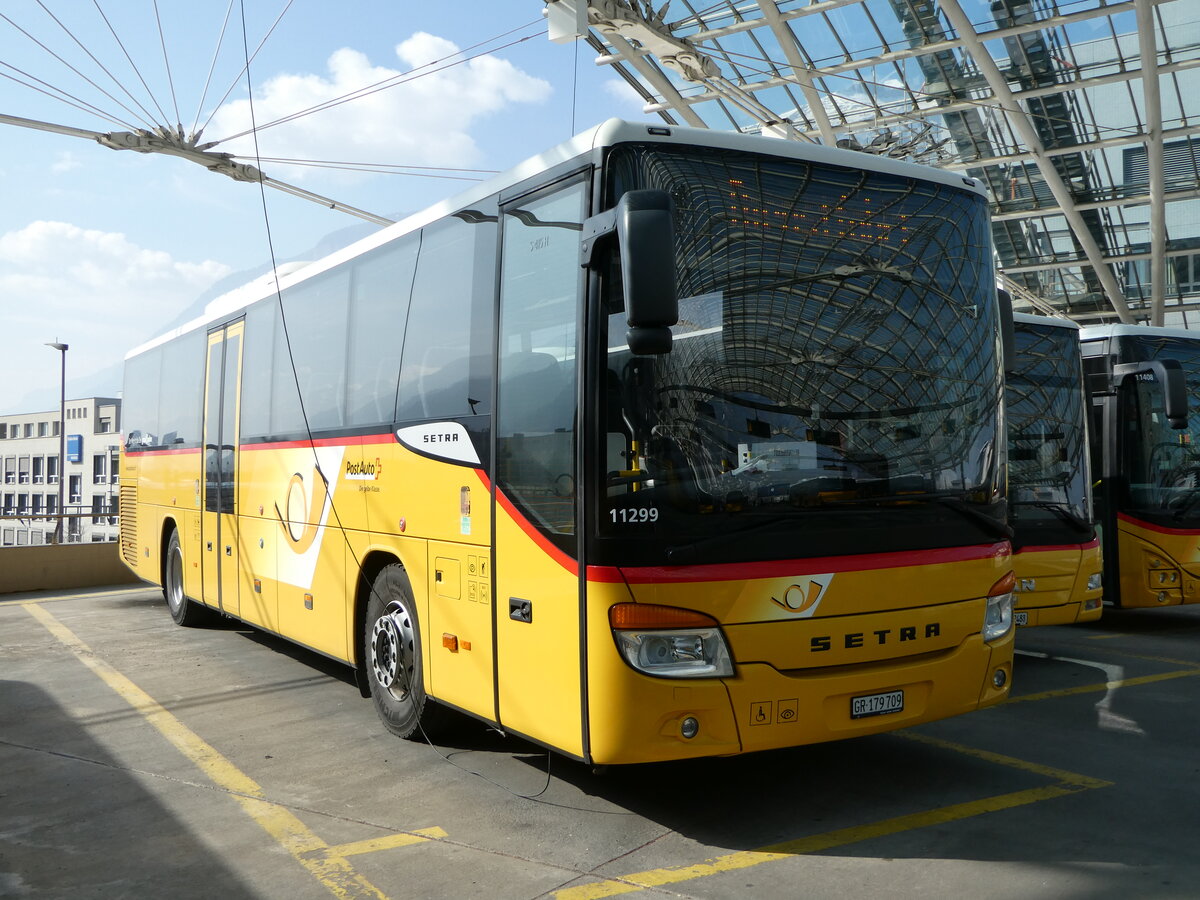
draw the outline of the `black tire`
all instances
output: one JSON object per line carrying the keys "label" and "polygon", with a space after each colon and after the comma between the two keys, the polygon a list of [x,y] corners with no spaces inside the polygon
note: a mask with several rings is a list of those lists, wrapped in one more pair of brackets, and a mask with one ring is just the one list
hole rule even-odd
{"label": "black tire", "polygon": [[367,605],[363,635],[364,665],[372,699],[378,714],[387,730],[402,738],[419,740],[443,730],[450,711],[430,699],[424,691],[422,668],[423,647],[413,594],[407,574],[400,564],[390,564],[375,577]]}
{"label": "black tire", "polygon": [[173,529],[168,542],[163,574],[163,592],[170,614],[177,625],[188,627],[197,627],[212,623],[214,618],[210,610],[188,597],[184,591],[184,561],[177,529]]}

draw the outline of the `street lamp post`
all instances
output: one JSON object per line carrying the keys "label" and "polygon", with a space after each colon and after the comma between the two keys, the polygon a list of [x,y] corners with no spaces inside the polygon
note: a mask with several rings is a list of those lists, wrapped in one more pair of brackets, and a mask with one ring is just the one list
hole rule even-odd
{"label": "street lamp post", "polygon": [[60,409],[59,432],[60,440],[58,470],[58,517],[55,532],[54,543],[59,544],[63,543],[63,517],[65,513],[64,500],[64,484],[66,479],[65,466],[65,358],[69,345],[57,342],[47,342],[45,345],[61,352],[60,396]]}

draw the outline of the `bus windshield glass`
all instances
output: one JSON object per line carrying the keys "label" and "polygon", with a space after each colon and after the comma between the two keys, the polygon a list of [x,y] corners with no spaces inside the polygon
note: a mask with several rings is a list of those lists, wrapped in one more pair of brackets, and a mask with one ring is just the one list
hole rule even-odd
{"label": "bus windshield glass", "polygon": [[622,558],[681,563],[933,548],[1006,539],[1004,499],[1000,496],[1002,383],[987,214],[984,199],[966,190],[909,177],[813,162],[704,149],[634,145],[616,148],[609,159],[606,204],[611,205],[625,191],[644,187],[666,190],[674,200],[680,317],[670,354],[635,357],[626,346],[626,323],[615,274],[605,284],[607,332],[599,349],[605,361],[599,454],[604,463],[597,533],[620,544]]}
{"label": "bus windshield glass", "polygon": [[1131,362],[1172,359],[1179,361],[1185,376],[1189,411],[1188,428],[1181,430],[1171,428],[1165,416],[1163,388],[1156,381],[1140,378],[1125,378],[1120,396],[1121,421],[1131,423],[1122,432],[1123,471],[1127,479],[1127,491],[1123,508],[1152,522],[1170,527],[1200,528],[1200,416],[1196,412],[1200,407],[1200,340],[1169,336],[1125,336],[1120,337],[1119,359]]}
{"label": "bus windshield glass", "polygon": [[1020,543],[1078,543],[1092,537],[1088,465],[1079,344],[1076,329],[1018,321],[1016,328],[1017,369],[1006,377],[1010,519]]}

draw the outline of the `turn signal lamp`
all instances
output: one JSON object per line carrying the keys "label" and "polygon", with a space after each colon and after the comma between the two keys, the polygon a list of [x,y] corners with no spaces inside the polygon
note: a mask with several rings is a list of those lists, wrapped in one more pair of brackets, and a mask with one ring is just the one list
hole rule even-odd
{"label": "turn signal lamp", "polygon": [[614,630],[651,629],[660,629],[684,627],[717,627],[719,623],[715,618],[693,610],[652,604],[622,603],[610,607],[609,613],[610,623]]}
{"label": "turn signal lamp", "polygon": [[723,634],[716,619],[696,611],[652,604],[623,603],[612,606],[609,611],[610,623],[619,649],[628,664],[639,672],[660,677],[680,678],[726,677],[733,675],[732,660]]}

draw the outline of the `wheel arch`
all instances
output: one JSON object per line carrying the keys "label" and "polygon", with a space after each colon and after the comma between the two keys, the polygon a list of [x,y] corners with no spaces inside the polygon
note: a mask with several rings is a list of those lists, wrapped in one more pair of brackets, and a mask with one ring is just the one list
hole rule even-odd
{"label": "wheel arch", "polygon": [[162,521],[158,544],[158,566],[159,584],[165,587],[166,581],[167,552],[171,534],[175,531],[180,531],[180,543],[183,544],[183,535],[179,524],[173,516],[167,514]]}
{"label": "wheel arch", "polygon": [[365,661],[365,651],[363,637],[368,602],[374,580],[383,569],[392,564],[398,564],[404,567],[403,560],[395,553],[387,550],[377,549],[368,552],[359,565],[354,594],[353,629],[353,663],[357,671],[364,671]]}

